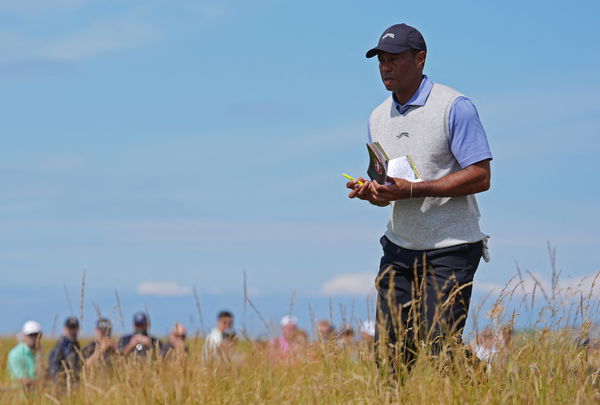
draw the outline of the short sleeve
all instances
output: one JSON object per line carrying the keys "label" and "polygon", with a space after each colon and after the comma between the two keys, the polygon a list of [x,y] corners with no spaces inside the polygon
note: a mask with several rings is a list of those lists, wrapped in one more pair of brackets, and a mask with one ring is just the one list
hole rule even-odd
{"label": "short sleeve", "polygon": [[449,116],[450,140],[450,146],[451,150],[462,169],[463,168],[484,160],[493,159],[489,146],[486,134],[476,109],[472,102],[467,97],[459,97],[454,102],[451,108]]}

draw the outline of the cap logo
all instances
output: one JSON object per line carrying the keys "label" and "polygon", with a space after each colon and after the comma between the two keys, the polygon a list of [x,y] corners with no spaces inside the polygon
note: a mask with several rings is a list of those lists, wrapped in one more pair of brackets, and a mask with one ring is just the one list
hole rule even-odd
{"label": "cap logo", "polygon": [[389,37],[394,39],[395,37],[394,33],[388,33],[384,35],[383,36],[381,39],[381,40],[385,40],[384,39]]}

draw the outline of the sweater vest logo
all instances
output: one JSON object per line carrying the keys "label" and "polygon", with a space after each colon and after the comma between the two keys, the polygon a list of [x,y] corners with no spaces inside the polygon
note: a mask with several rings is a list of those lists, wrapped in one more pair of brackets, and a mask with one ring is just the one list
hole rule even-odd
{"label": "sweater vest logo", "polygon": [[397,135],[396,134],[397,139],[402,139],[400,138],[406,137],[408,138],[409,137],[409,133],[407,132],[403,132],[401,133]]}

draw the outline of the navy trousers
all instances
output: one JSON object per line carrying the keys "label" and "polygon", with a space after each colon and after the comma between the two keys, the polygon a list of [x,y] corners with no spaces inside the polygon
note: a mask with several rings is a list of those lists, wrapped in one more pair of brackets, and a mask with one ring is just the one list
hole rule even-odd
{"label": "navy trousers", "polygon": [[437,354],[448,337],[460,339],[466,322],[472,290],[472,282],[482,256],[483,242],[467,243],[445,248],[421,251],[405,249],[392,243],[385,235],[380,240],[383,250],[376,286],[378,292],[377,307],[377,325],[375,339],[378,363],[382,361],[381,355],[390,357],[392,364],[400,360],[409,366],[414,360],[418,347],[424,344],[429,347],[433,354]]}

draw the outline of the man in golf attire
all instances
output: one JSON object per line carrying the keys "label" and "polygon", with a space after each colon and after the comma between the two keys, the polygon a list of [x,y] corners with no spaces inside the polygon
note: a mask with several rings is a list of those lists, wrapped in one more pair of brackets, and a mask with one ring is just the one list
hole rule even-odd
{"label": "man in golf attire", "polygon": [[487,260],[486,237],[479,228],[479,211],[474,194],[488,190],[490,186],[490,162],[492,158],[485,133],[473,103],[457,91],[432,81],[423,73],[427,48],[421,32],[405,24],[398,24],[389,28],[381,35],[378,45],[366,53],[367,58],[378,56],[380,74],[385,87],[393,93],[372,112],[369,121],[369,141],[380,143],[390,160],[410,155],[423,181],[411,182],[401,178],[391,178],[384,184],[362,179],[348,182],[349,197],[365,200],[376,206],[391,206],[391,216],[386,233],[380,240],[383,250],[376,285],[378,292],[376,348],[391,348],[392,363],[399,361],[411,366],[419,343],[426,343],[433,353],[438,353],[446,337],[460,338],[468,312],[474,275],[482,256]]}

